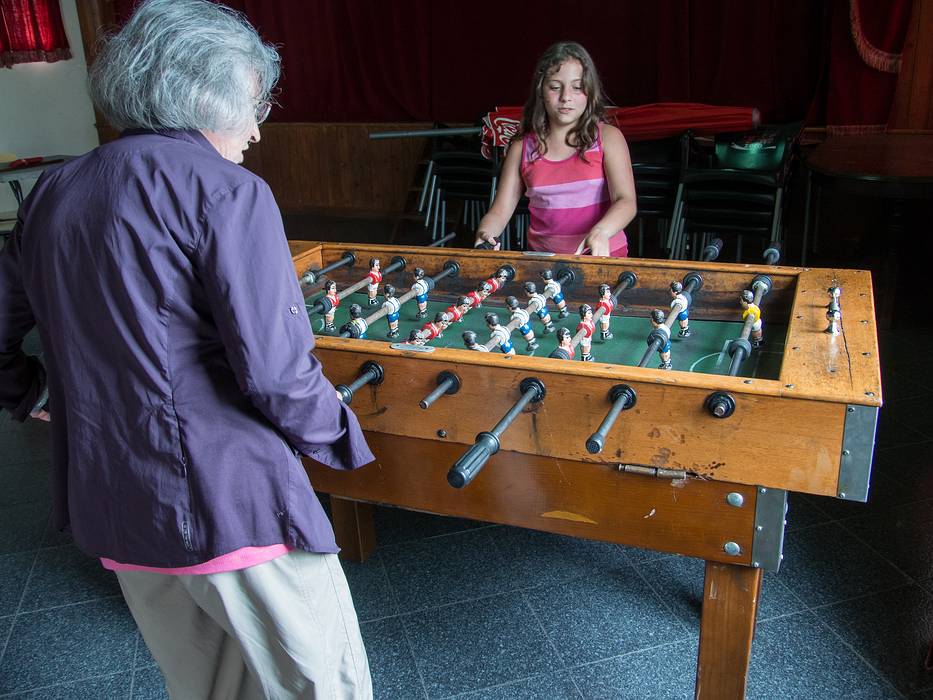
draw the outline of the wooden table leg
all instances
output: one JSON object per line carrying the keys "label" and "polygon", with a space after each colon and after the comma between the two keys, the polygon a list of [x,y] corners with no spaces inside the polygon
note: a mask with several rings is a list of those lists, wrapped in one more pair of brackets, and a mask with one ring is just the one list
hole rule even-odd
{"label": "wooden table leg", "polygon": [[375,549],[376,543],[374,520],[374,510],[371,504],[331,496],[330,501],[331,514],[337,544],[341,547],[340,557],[345,559],[360,562],[365,561]]}
{"label": "wooden table leg", "polygon": [[706,565],[695,695],[698,700],[715,698],[721,700],[744,698],[747,680],[747,674],[762,579],[762,569],[708,561]]}

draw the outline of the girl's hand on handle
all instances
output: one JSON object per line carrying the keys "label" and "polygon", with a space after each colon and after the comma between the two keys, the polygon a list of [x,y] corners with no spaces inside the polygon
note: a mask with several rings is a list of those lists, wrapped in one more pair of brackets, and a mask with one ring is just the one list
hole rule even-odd
{"label": "girl's hand on handle", "polygon": [[577,255],[589,254],[595,256],[609,257],[610,253],[609,241],[611,236],[599,230],[593,229],[587,236],[578,247],[575,253]]}
{"label": "girl's hand on handle", "polygon": [[478,231],[476,237],[474,247],[492,250],[498,250],[501,248],[497,237],[485,231]]}

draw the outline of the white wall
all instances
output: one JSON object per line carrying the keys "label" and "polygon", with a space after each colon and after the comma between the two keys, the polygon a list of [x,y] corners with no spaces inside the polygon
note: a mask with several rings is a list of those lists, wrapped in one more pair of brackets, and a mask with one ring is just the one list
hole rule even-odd
{"label": "white wall", "polygon": [[[0,152],[13,153],[20,157],[43,155],[79,155],[99,145],[91,100],[87,91],[87,72],[76,7],[76,0],[60,0],[64,24],[72,56],[69,60],[52,63],[34,63],[18,64],[10,68],[0,68]],[[16,203],[7,184],[0,182],[0,212],[16,210]],[[33,182],[24,182],[24,190],[31,188]]]}

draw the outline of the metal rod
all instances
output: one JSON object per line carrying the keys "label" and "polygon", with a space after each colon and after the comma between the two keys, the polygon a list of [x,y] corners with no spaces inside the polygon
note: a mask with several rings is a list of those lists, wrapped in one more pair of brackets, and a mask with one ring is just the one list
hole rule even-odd
{"label": "metal rod", "polygon": [[473,135],[479,135],[483,132],[481,127],[464,127],[460,128],[453,128],[431,129],[399,131],[381,132],[374,132],[369,134],[370,140],[380,140],[396,138],[408,138],[460,136]]}
{"label": "metal rod", "polygon": [[356,260],[355,254],[351,252],[347,252],[336,262],[332,263],[317,270],[308,270],[300,279],[300,283],[305,286],[309,286],[320,280],[322,276],[331,271],[348,265],[352,266]]}

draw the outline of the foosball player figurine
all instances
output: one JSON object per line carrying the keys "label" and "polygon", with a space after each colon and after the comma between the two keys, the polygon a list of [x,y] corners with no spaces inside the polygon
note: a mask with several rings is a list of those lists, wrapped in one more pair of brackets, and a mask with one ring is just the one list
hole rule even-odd
{"label": "foosball player figurine", "polygon": [[416,318],[421,319],[425,318],[427,314],[427,301],[429,288],[428,283],[424,280],[425,274],[424,269],[416,267],[413,272],[415,281],[411,289],[416,292],[416,298],[419,311],[415,314]]}
{"label": "foosball player figurine", "polygon": [[[671,353],[671,344],[668,331],[665,336],[667,341],[657,350],[661,361],[658,367],[659,369],[668,370],[672,370]],[[653,329],[664,327],[666,331],[665,323],[666,317],[664,311],[659,309],[654,309],[650,315],[650,319]]]}
{"label": "foosball player figurine", "polygon": [[518,328],[527,343],[526,350],[529,353],[539,348],[539,344],[537,343],[531,322],[529,312],[521,308],[518,299],[513,296],[506,297],[506,304],[511,313],[511,320],[518,323]]}
{"label": "foosball player figurine", "polygon": [[411,330],[408,338],[405,342],[408,344],[417,345],[425,345],[425,340],[420,330],[413,329]]}
{"label": "foosball player figurine", "polygon": [[592,337],[595,330],[595,325],[593,321],[594,312],[591,306],[587,304],[582,304],[579,308],[580,321],[576,329],[578,334],[581,330],[585,331],[580,341],[581,357],[581,361],[594,361],[591,351]]}
{"label": "foosball player figurine", "polygon": [[446,314],[442,312],[438,312],[435,317],[433,322],[425,323],[419,331],[425,343],[429,341],[442,336],[443,332],[449,325],[449,319]]}
{"label": "foosball player figurine", "polygon": [[467,330],[462,335],[466,348],[470,350],[485,352],[489,351],[487,347],[483,344],[478,342],[476,333],[471,330]]}
{"label": "foosball player figurine", "polygon": [[510,276],[509,272],[505,267],[500,267],[493,276],[485,282],[490,285],[490,290],[489,294],[494,294],[509,280]]}
{"label": "foosball player figurine", "polygon": [[378,284],[382,281],[383,277],[380,268],[380,259],[376,258],[372,258],[369,262],[370,268],[368,275],[370,281],[367,288],[369,300],[368,302],[370,306],[376,306],[378,302],[376,298],[378,288]]}
{"label": "foosball player figurine", "polygon": [[690,336],[691,332],[689,328],[689,302],[687,298],[683,293],[683,286],[681,282],[675,281],[670,284],[670,292],[672,299],[671,306],[672,310],[676,306],[680,306],[680,311],[677,316],[680,328],[678,335],[682,338],[686,338]]}
{"label": "foosball player figurine", "polygon": [[566,302],[562,293],[562,288],[559,282],[554,279],[552,271],[547,268],[540,273],[540,275],[545,284],[544,288],[545,294],[550,291],[551,297],[558,309],[558,318],[562,319],[568,316],[569,312],[566,307]]}
{"label": "foosball player figurine", "polygon": [[510,338],[510,332],[504,327],[500,325],[497,314],[491,312],[486,314],[485,319],[487,327],[490,331],[490,338],[495,340],[502,353],[508,355],[514,355],[515,351]]}
{"label": "foosball player figurine", "polygon": [[763,342],[763,334],[760,307],[754,303],[754,293],[750,290],[744,290],[741,294],[740,300],[743,310],[742,318],[744,322],[750,315],[753,319],[753,323],[750,336],[754,347],[760,347]]}
{"label": "foosball player figurine", "polygon": [[528,281],[524,283],[524,287],[528,300],[529,310],[533,309],[541,321],[544,326],[542,334],[548,334],[555,331],[555,327],[549,313],[546,303],[546,297],[542,294],[537,292],[535,283]]}
{"label": "foosball player figurine", "polygon": [[568,360],[572,360],[574,356],[574,350],[572,344],[572,335],[568,328],[562,327],[556,331],[556,338],[559,345],[549,355],[550,358]]}
{"label": "foosball player figurine", "polygon": [[350,332],[350,337],[357,338],[365,338],[368,325],[366,321],[363,317],[363,312],[362,308],[359,304],[353,303],[348,309],[350,320],[341,328],[341,332]]}
{"label": "foosball player figurine", "polygon": [[611,316],[615,303],[610,285],[606,284],[601,284],[598,289],[599,293],[599,300],[596,307],[597,309],[603,309],[603,314],[599,319],[601,330],[600,336],[602,340],[610,340],[614,337],[610,330]]}
{"label": "foosball player figurine", "polygon": [[449,317],[451,323],[456,322],[460,322],[465,313],[469,311],[472,305],[471,301],[467,296],[462,296],[453,304],[446,309],[445,312]]}
{"label": "foosball player figurine", "polygon": [[485,281],[477,286],[477,288],[466,295],[471,304],[471,308],[480,308],[483,302],[489,295],[492,291],[492,286],[489,281]]}
{"label": "foosball player figurine", "polygon": [[391,339],[397,338],[400,333],[398,329],[399,324],[400,306],[400,301],[395,297],[396,291],[392,284],[386,284],[383,289],[384,301],[382,308],[386,310],[386,317],[388,325],[388,330],[387,337]]}
{"label": "foosball player figurine", "polygon": [[335,332],[337,329],[333,322],[336,311],[340,304],[340,299],[337,293],[337,286],[336,282],[332,280],[327,280],[324,285],[324,295],[330,304],[330,308],[325,314],[325,324],[324,329],[329,332]]}

